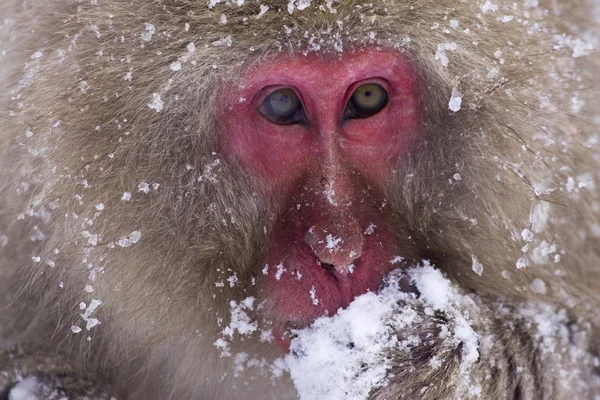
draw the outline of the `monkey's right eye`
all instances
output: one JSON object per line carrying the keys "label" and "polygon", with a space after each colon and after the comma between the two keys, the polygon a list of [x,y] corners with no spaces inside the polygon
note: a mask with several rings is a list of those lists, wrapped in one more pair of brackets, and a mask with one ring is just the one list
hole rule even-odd
{"label": "monkey's right eye", "polygon": [[300,123],[304,123],[305,119],[301,101],[293,90],[288,88],[280,89],[272,93],[264,99],[258,110],[262,116],[271,122],[281,125],[288,125]]}

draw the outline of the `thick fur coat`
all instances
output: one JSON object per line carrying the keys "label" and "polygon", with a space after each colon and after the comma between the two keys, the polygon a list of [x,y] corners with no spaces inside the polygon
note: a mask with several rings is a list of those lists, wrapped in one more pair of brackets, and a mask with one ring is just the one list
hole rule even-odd
{"label": "thick fur coat", "polygon": [[[371,393],[374,399],[440,399],[477,397],[485,399],[555,399],[600,397],[598,357],[600,314],[600,203],[598,194],[600,103],[598,89],[598,6],[586,1],[493,1],[423,0],[314,2],[304,10],[298,1],[231,2],[190,0],[4,1],[7,16],[0,24],[0,90],[0,351],[0,391],[26,376],[37,376],[44,385],[67,395],[145,399],[280,399],[296,397],[291,381],[253,367],[234,374],[234,357],[223,357],[213,343],[223,334],[219,319],[228,319],[228,301],[253,295],[260,299],[260,287],[217,287],[233,270],[243,283],[258,275],[275,211],[238,167],[226,162],[218,150],[220,122],[214,112],[224,82],[237,82],[241,73],[282,52],[298,57],[311,51],[333,59],[343,52],[376,47],[397,49],[411,61],[420,78],[424,113],[418,140],[387,193],[398,234],[415,241],[415,263],[427,258],[474,301],[464,311],[480,339],[478,359],[466,366],[460,343],[432,340],[409,354],[390,352],[395,364],[390,384]],[[416,308],[422,320],[398,336],[437,334],[447,317]],[[267,361],[277,357],[275,349],[253,337],[231,342],[231,353],[243,351]],[[542,330],[536,315],[555,315],[554,330]],[[460,109],[449,110],[451,97],[461,97]],[[440,368],[431,365],[432,355],[443,361]],[[472,385],[460,384],[467,373]]]}

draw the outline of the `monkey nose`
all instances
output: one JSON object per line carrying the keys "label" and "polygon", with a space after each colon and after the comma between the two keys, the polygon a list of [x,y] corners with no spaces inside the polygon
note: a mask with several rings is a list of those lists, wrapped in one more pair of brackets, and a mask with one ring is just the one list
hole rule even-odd
{"label": "monkey nose", "polygon": [[317,258],[325,267],[332,266],[336,273],[344,275],[351,273],[354,267],[354,263],[362,254],[364,239],[362,232],[358,223],[353,223],[357,226],[349,226],[345,224],[337,229],[327,229],[313,225],[307,232],[305,236],[305,241],[310,247]]}

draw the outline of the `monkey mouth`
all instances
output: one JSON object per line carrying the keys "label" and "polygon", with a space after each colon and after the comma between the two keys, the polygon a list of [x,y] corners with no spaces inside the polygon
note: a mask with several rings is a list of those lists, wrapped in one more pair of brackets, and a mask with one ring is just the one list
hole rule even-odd
{"label": "monkey mouth", "polygon": [[[372,251],[367,248],[361,257],[355,260],[353,270],[347,273],[342,272],[334,265],[322,262],[309,252],[300,250],[293,253],[284,264],[289,266],[289,271],[281,275],[278,280],[273,279],[269,282],[271,287],[267,292],[273,294],[268,300],[274,342],[283,353],[287,354],[292,340],[296,337],[296,331],[308,328],[317,318],[333,316],[341,309],[348,307],[352,301],[362,294],[379,291],[390,271],[403,267],[399,264],[394,265],[389,262],[391,251]],[[399,283],[401,291],[417,293],[416,289],[408,277],[401,277]]]}

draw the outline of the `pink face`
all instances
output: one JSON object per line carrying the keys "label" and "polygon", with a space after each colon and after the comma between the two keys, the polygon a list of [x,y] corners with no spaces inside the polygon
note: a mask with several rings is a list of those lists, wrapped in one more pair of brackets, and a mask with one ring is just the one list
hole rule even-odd
{"label": "pink face", "polygon": [[289,327],[303,327],[318,317],[327,314],[332,315],[341,307],[345,307],[357,296],[379,287],[385,274],[395,267],[398,248],[387,224],[388,211],[383,193],[393,174],[399,158],[406,155],[419,123],[420,103],[417,78],[410,65],[399,53],[388,51],[364,51],[325,61],[315,55],[278,58],[256,68],[243,77],[243,86],[230,89],[222,106],[225,124],[221,145],[224,153],[254,175],[270,198],[274,198],[282,211],[276,223],[262,276],[268,317],[273,323],[278,337]]}

